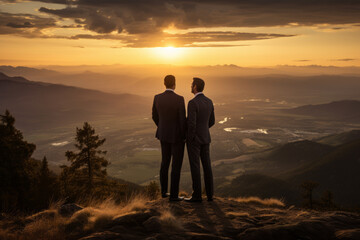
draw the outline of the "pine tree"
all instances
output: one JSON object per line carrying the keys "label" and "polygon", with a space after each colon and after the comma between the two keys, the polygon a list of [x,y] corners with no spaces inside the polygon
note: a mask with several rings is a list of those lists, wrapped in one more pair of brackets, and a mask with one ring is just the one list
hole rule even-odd
{"label": "pine tree", "polygon": [[102,155],[106,155],[106,151],[100,150],[98,148],[103,145],[106,139],[105,138],[101,139],[99,135],[95,135],[95,129],[91,127],[89,123],[85,122],[82,129],[78,128],[76,130],[76,142],[75,147],[80,151],[76,153],[72,151],[67,151],[65,155],[71,163],[70,169],[74,172],[76,172],[84,177],[86,181],[87,192],[91,194],[95,186],[94,181],[96,179],[104,179],[107,174],[105,169],[109,163]]}
{"label": "pine tree", "polygon": [[321,200],[323,207],[324,207],[328,209],[330,209],[334,207],[333,197],[333,193],[331,191],[327,190],[325,192],[324,190],[322,197],[321,196]]}
{"label": "pine tree", "polygon": [[50,171],[48,167],[48,162],[46,157],[45,155],[41,163],[39,177],[39,184],[38,188],[39,192],[39,196],[38,194],[40,208],[44,208],[48,207],[49,202],[54,195],[55,194],[54,190],[55,186],[55,178],[52,176]]}
{"label": "pine tree", "polygon": [[23,140],[22,132],[15,128],[15,119],[7,109],[4,115],[0,115],[1,119],[0,120],[0,210],[4,209],[8,210],[12,208],[18,208],[22,209],[25,208],[28,200],[29,193],[29,189],[31,189],[33,181],[35,181],[34,173],[35,171],[34,162],[31,161],[31,156],[35,150],[36,146]]}
{"label": "pine tree", "polygon": [[312,210],[314,202],[313,195],[313,190],[320,185],[316,182],[310,181],[304,181],[301,185],[302,189],[304,190],[303,194],[304,200],[305,200],[307,204]]}
{"label": "pine tree", "polygon": [[40,182],[45,183],[50,179],[50,171],[48,167],[48,162],[46,157],[45,155],[41,163],[40,175],[39,178],[40,178]]}

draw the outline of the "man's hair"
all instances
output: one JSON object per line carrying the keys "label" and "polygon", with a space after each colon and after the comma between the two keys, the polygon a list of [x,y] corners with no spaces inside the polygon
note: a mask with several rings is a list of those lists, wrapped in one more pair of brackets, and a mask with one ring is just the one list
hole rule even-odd
{"label": "man's hair", "polygon": [[193,79],[193,85],[196,85],[196,88],[198,92],[202,92],[204,88],[205,84],[205,83],[202,79],[195,77]]}
{"label": "man's hair", "polygon": [[175,84],[175,77],[172,75],[169,75],[165,76],[164,81],[164,85],[165,83],[166,88],[172,88]]}

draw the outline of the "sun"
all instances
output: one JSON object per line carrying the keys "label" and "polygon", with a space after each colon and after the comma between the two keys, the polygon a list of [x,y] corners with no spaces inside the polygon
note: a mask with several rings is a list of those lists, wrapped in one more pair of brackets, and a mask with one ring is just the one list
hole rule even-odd
{"label": "sun", "polygon": [[175,59],[179,57],[181,53],[181,50],[182,49],[171,46],[167,46],[169,47],[158,47],[154,49],[157,56],[162,57],[160,58],[171,59]]}

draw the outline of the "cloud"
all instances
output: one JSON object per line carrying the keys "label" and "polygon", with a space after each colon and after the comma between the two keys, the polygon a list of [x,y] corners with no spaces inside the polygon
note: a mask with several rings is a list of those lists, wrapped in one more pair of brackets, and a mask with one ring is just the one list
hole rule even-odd
{"label": "cloud", "polygon": [[[181,34],[176,34],[164,33],[154,36],[151,34],[142,34],[137,36],[109,34],[78,34],[67,38],[72,39],[104,39],[121,40],[124,45],[123,47],[133,47],[137,48],[146,47],[165,47],[169,46],[178,47],[220,47],[229,46],[227,47],[236,46],[249,46],[247,45],[239,44],[238,41],[251,40],[260,40],[277,38],[282,37],[291,37],[295,35],[276,34],[256,33],[223,32],[219,31],[215,32],[205,32],[192,32]],[[224,44],[224,42],[228,43],[230,44]],[[221,43],[223,44],[216,44]]]}
{"label": "cloud", "polygon": [[[131,33],[148,30],[149,24],[153,31],[171,24],[178,28],[183,29],[198,27],[248,27],[271,26],[287,25],[291,23],[296,23],[300,25],[333,24],[360,23],[358,16],[360,8],[360,2],[351,0],[293,0],[289,1],[279,0],[206,0],[139,0],[135,1],[121,0],[75,0],[70,2],[71,7],[59,10],[53,10],[42,8],[42,11],[46,11],[59,16],[76,18],[79,17],[79,13],[89,12],[90,13],[96,11],[97,14],[87,15],[87,18],[96,18],[100,16],[105,16],[117,25],[117,27],[124,28]],[[141,29],[137,28],[138,24],[144,25]],[[48,0],[44,2],[52,2]]]}
{"label": "cloud", "polygon": [[354,61],[357,59],[349,58],[345,58],[341,59],[333,59],[330,61],[342,61],[345,62]]}
{"label": "cloud", "polygon": [[[198,31],[176,34],[164,32],[159,30],[155,32],[151,31],[139,31],[144,26],[139,25],[137,31],[135,31],[136,27],[133,22],[132,29],[133,34],[119,34],[121,31],[117,26],[103,17],[90,18],[91,20],[86,19],[87,14],[96,14],[96,11],[90,13],[86,11],[81,11],[69,8],[68,10],[61,9],[58,14],[66,18],[72,14],[80,17],[75,21],[81,24],[58,25],[55,19],[51,18],[45,18],[28,14],[20,14],[0,13],[0,34],[12,34],[30,38],[52,38],[75,39],[95,39],[100,40],[102,39],[117,40],[121,42],[123,47],[164,47],[168,46],[181,47],[203,47],[246,46],[238,43],[239,41],[252,40],[261,40],[278,38],[283,37],[291,37],[295,35],[260,33],[252,33],[228,31]],[[85,34],[65,35],[47,35],[40,30],[47,28],[82,28],[85,24],[86,29],[90,30],[94,33]],[[59,12],[54,10],[50,11],[42,9],[42,12]]]}
{"label": "cloud", "polygon": [[[281,37],[290,37],[295,35],[290,35],[259,33],[260,34],[235,32],[190,32],[195,28],[200,29],[230,27],[267,27],[293,25],[304,26],[310,26],[322,24],[332,24],[335,31],[341,29],[341,24],[359,24],[360,1],[346,0],[272,0],[174,0],[138,0],[134,1],[124,0],[39,0],[48,3],[59,3],[64,4],[64,8],[60,9],[40,8],[38,12],[57,18],[73,20],[76,24],[72,26],[89,30],[89,34],[75,35],[71,37],[64,36],[64,38],[77,39],[83,38],[92,39],[110,39],[123,41],[124,46],[135,47],[165,46],[169,44],[180,46],[193,46],[206,45],[211,46],[238,45],[237,41],[271,39]],[[37,26],[27,25],[23,22],[7,22],[14,28],[22,29],[37,28]],[[185,34],[170,34],[163,31],[171,27],[175,29],[189,31]]]}
{"label": "cloud", "polygon": [[[207,46],[205,47],[214,46],[212,47],[219,46],[223,47],[224,45],[233,46],[239,46],[239,44],[232,45],[230,43],[235,43],[239,41],[252,40],[260,40],[277,38],[282,37],[291,37],[295,35],[276,34],[256,33],[249,33],[226,31],[203,31],[201,32],[190,32],[182,34],[170,34],[164,33],[158,38],[148,38],[144,36],[145,39],[151,39],[151,42],[147,41],[143,41],[143,38],[138,38],[138,40],[132,40],[132,42],[129,42],[130,46],[137,47],[142,47],[157,46],[162,47],[166,46],[185,47],[196,47]],[[224,43],[225,42],[230,44],[215,44],[218,43]]]}
{"label": "cloud", "polygon": [[15,14],[0,12],[0,34],[10,34],[22,36],[27,37],[36,37],[41,35],[41,30],[44,29],[56,26],[56,21],[52,18],[47,18],[29,14]]}
{"label": "cloud", "polygon": [[26,21],[28,22],[25,22],[21,24],[16,23],[12,22],[7,23],[6,26],[14,28],[31,28],[35,26],[30,22]]}
{"label": "cloud", "polygon": [[307,62],[311,60],[305,59],[301,59],[299,60],[295,60],[293,61],[300,62]]}

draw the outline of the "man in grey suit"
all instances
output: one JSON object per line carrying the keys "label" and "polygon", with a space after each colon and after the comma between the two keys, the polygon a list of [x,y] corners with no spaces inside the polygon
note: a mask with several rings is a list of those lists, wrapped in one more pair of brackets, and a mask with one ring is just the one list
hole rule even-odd
{"label": "man in grey suit", "polygon": [[193,78],[193,82],[191,87],[192,91],[195,96],[188,104],[187,131],[187,148],[190,165],[193,184],[193,190],[192,197],[184,200],[191,202],[201,202],[202,200],[200,165],[200,158],[203,167],[205,187],[208,201],[213,201],[213,178],[210,157],[209,147],[211,140],[209,128],[213,126],[215,122],[214,109],[213,102],[202,93],[206,82],[199,78]]}
{"label": "man in grey suit", "polygon": [[172,160],[170,194],[169,201],[180,201],[184,199],[178,196],[179,188],[180,174],[183,160],[185,140],[186,130],[186,122],[184,98],[178,95],[174,92],[176,84],[175,83],[175,77],[172,75],[167,75],[164,79],[164,84],[166,88],[165,92],[162,93],[155,96],[152,109],[152,118],[157,126],[156,137],[160,140],[161,144],[162,159],[160,171],[160,181],[162,198],[165,198],[169,196],[167,192],[168,186],[168,172],[170,163],[172,157]]}

